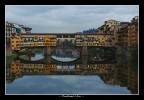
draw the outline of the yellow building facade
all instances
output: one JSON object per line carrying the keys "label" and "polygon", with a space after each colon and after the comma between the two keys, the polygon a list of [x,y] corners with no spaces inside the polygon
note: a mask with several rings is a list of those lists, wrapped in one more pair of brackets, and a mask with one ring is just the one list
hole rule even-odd
{"label": "yellow building facade", "polygon": [[99,34],[95,35],[76,35],[76,46],[109,46],[107,47],[112,46],[114,46],[114,41],[113,43],[114,39],[113,41],[114,38],[113,35],[107,34],[108,35],[104,34]]}
{"label": "yellow building facade", "polygon": [[[76,46],[105,46],[109,47],[114,46],[114,35],[112,34],[86,34],[82,35],[80,34],[76,34],[62,35],[62,37],[58,37],[58,34],[40,34],[40,33],[38,34],[34,33],[28,34],[24,34],[14,33],[12,37],[11,38],[11,46],[13,50],[20,50],[22,46],[23,47],[29,47],[46,46],[57,46],[57,42],[60,40],[61,41],[66,41],[64,40],[71,41],[72,44]],[[66,37],[67,36],[69,37]]]}
{"label": "yellow building facade", "polygon": [[43,46],[56,46],[56,35],[44,35],[40,34],[42,35],[38,34],[33,34],[35,35],[29,34],[21,34],[15,33],[11,38],[11,48],[14,50],[20,50],[20,47],[28,47]]}

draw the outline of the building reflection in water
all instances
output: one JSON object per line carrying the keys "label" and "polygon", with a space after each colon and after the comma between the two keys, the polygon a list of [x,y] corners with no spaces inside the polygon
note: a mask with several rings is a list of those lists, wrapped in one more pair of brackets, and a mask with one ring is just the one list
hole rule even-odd
{"label": "building reflection in water", "polygon": [[[138,74],[136,70],[134,70],[134,68],[129,65],[131,64],[124,62],[114,63],[108,64],[110,63],[89,64],[87,61],[87,57],[82,57],[82,63],[70,64],[72,63],[68,64],[62,63],[64,64],[56,63],[58,64],[50,63],[43,63],[41,64],[29,62],[30,63],[24,63],[19,60],[15,60],[7,62],[6,65],[6,83],[10,83],[14,82],[14,80],[18,78],[22,78],[25,75],[99,75],[104,82],[105,83],[111,85],[118,85],[126,87],[130,90],[132,94],[137,94],[138,92]],[[124,61],[124,59],[121,60]]]}

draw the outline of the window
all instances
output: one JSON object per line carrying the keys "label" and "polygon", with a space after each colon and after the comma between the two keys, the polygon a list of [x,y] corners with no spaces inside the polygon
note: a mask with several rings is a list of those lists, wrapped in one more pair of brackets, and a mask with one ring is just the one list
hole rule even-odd
{"label": "window", "polygon": [[62,38],[62,35],[57,35],[57,38]]}
{"label": "window", "polygon": [[75,35],[70,35],[70,38],[75,38]]}
{"label": "window", "polygon": [[63,35],[63,38],[68,38],[70,36],[68,35]]}

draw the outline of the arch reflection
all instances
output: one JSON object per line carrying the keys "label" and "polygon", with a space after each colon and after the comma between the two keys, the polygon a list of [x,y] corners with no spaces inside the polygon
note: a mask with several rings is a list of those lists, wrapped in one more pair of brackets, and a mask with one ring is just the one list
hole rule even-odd
{"label": "arch reflection", "polygon": [[38,63],[28,62],[24,62],[20,60],[14,60],[6,63],[6,83],[10,83],[9,84],[15,81],[15,79],[23,78],[23,76],[28,75],[97,75],[103,80],[105,84],[114,85],[120,85],[121,87],[125,86],[126,87],[133,93],[138,93],[138,82],[135,80],[138,80],[137,73],[131,65],[124,59],[121,59],[125,61],[126,62],[120,63],[122,62],[114,63],[91,63],[87,62],[87,57],[83,57],[81,61],[80,62],[72,63],[58,63],[54,62],[48,63]]}

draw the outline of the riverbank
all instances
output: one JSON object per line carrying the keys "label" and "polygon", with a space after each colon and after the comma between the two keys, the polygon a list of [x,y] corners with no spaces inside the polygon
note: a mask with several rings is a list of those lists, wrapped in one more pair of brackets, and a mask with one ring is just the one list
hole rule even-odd
{"label": "riverbank", "polygon": [[21,55],[32,54],[34,52],[32,51],[27,49],[23,49],[25,50],[19,51],[20,56]]}
{"label": "riverbank", "polygon": [[44,50],[41,48],[37,48],[35,49],[24,49],[20,51],[19,50],[19,54],[23,55],[32,54],[36,54],[34,53]]}
{"label": "riverbank", "polygon": [[17,54],[6,54],[6,59],[12,59],[18,56]]}
{"label": "riverbank", "polygon": [[43,50],[41,48],[39,49],[40,48],[31,50],[27,49],[24,49],[20,51],[19,52],[18,54],[14,53],[15,54],[11,54],[11,50],[12,52],[11,48],[8,48],[7,46],[6,51],[6,59],[11,59],[15,58],[20,55],[32,55],[36,53],[37,52]]}

